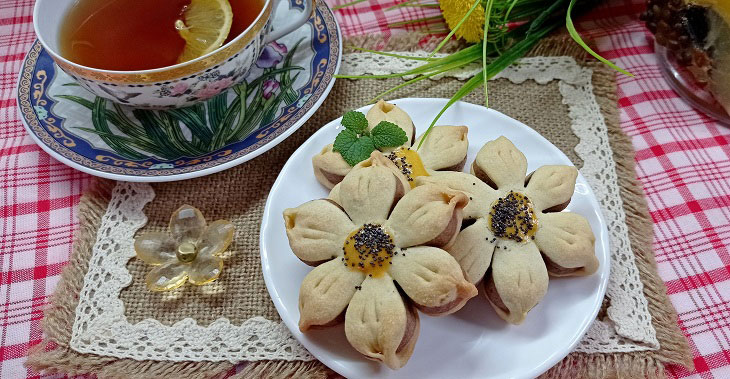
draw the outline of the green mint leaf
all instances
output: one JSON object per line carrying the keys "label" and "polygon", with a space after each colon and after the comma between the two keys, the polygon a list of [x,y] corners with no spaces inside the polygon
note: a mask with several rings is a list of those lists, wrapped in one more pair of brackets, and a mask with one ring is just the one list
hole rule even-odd
{"label": "green mint leaf", "polygon": [[375,146],[371,137],[367,136],[360,136],[355,132],[349,129],[343,129],[337,136],[333,145],[333,151],[339,152],[343,158],[350,166],[354,166],[358,163],[368,158],[375,149]]}
{"label": "green mint leaf", "polygon": [[[369,158],[370,155],[375,149],[372,139],[368,136],[363,136],[358,138],[352,139],[353,132],[346,129],[341,132],[338,136],[333,147],[333,150],[339,152],[343,158],[350,166],[354,166],[360,162]],[[338,139],[340,139],[340,143],[338,144]]]}
{"label": "green mint leaf", "polygon": [[350,147],[345,153],[341,153],[346,162],[352,166],[355,166],[356,164],[369,158],[371,153],[376,149],[374,144],[372,138],[368,136],[362,136],[353,144]]}
{"label": "green mint leaf", "polygon": [[343,153],[349,150],[352,145],[357,141],[359,137],[357,133],[349,129],[342,129],[336,137],[333,146],[333,151],[338,152],[342,155],[344,155]]}
{"label": "green mint leaf", "polygon": [[349,129],[358,133],[361,133],[366,130],[368,126],[368,122],[364,114],[360,112],[354,111],[348,111],[343,117],[341,123],[345,128]]}
{"label": "green mint leaf", "polygon": [[376,148],[391,147],[396,147],[406,143],[408,139],[405,131],[395,124],[387,121],[382,121],[372,129],[371,134],[373,142]]}

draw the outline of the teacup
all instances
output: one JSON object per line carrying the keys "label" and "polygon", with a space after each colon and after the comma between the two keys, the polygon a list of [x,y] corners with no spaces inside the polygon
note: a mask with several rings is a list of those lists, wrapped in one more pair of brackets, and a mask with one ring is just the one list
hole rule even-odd
{"label": "teacup", "polygon": [[59,32],[67,12],[78,0],[36,0],[33,17],[34,25],[39,41],[60,68],[85,88],[96,95],[118,103],[134,107],[159,109],[185,107],[204,100],[224,91],[243,80],[250,69],[255,63],[265,45],[293,31],[308,21],[311,14],[314,0],[304,0],[304,10],[289,10],[295,13],[288,21],[287,25],[277,25],[275,30],[271,30],[273,14],[278,2],[287,0],[267,0],[255,21],[244,31],[234,39],[212,52],[190,61],[162,68],[134,71],[118,71],[98,69],[77,64],[66,59],[59,54]]}

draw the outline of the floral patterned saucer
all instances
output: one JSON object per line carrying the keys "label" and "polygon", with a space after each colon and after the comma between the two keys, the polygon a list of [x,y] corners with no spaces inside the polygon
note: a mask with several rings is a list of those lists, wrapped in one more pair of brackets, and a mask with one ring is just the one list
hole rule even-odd
{"label": "floral patterned saucer", "polygon": [[[18,104],[24,125],[35,142],[53,157],[70,166],[93,175],[117,180],[155,182],[187,179],[217,172],[250,160],[275,146],[299,128],[319,107],[332,88],[341,58],[341,35],[333,14],[324,2],[319,2],[312,17],[304,26],[264,48],[254,67],[240,84],[223,93],[211,97],[219,87],[229,85],[236,73],[223,73],[213,70],[201,76],[191,85],[161,85],[159,93],[207,100],[190,107],[161,111],[137,109],[114,103],[95,96],[81,87],[69,76],[59,69],[38,41],[33,44],[23,64],[18,84]],[[301,0],[280,1],[279,7],[303,7]],[[283,17],[288,12],[276,12]],[[275,15],[274,28],[279,19]]]}

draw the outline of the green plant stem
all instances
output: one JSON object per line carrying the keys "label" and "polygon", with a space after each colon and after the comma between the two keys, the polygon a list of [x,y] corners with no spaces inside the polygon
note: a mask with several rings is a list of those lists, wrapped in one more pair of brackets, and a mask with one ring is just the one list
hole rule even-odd
{"label": "green plant stem", "polygon": [[404,7],[416,7],[420,6],[439,7],[439,5],[435,3],[420,3],[420,0],[407,0],[403,2],[389,7],[384,9],[384,11],[388,11],[399,8]]}
{"label": "green plant stem", "polygon": [[[481,59],[481,72],[470,79],[455,93],[446,105],[437,115],[425,133],[417,149],[421,146],[437,121],[449,107],[472,91],[480,85],[484,86],[485,106],[488,106],[488,80],[521,57],[550,32],[561,25],[565,25],[574,40],[593,56],[618,71],[628,75],[632,75],[596,53],[585,44],[575,29],[571,17],[572,11],[578,0],[538,0],[476,0],[458,23],[427,57],[427,63],[404,72],[384,75],[338,75],[337,78],[363,79],[367,78],[380,79],[402,77],[415,75],[416,77],[379,94],[376,99],[416,82],[469,64]],[[434,55],[443,47],[470,16],[480,3],[485,7],[485,22],[483,36],[483,41],[441,58],[433,59]],[[419,5],[418,0],[408,0],[393,7]],[[588,0],[579,4],[579,9],[585,9],[592,4]],[[519,26],[511,29],[506,25],[517,22]],[[567,9],[563,8],[568,3]]]}
{"label": "green plant stem", "polygon": [[547,8],[542,11],[531,23],[526,33],[528,36],[536,30],[540,28],[548,18],[552,15],[554,11],[558,9],[559,6],[563,4],[566,0],[556,0]]}
{"label": "green plant stem", "polygon": [[[494,0],[487,0],[485,11],[485,24],[483,37],[482,50],[482,71],[486,73],[487,67],[487,54],[489,23],[493,4]],[[484,99],[485,107],[489,107],[488,94],[488,79],[484,76],[483,84],[484,90]]]}
{"label": "green plant stem", "polygon": [[411,5],[407,5],[407,7],[413,7],[430,8],[437,8],[441,7],[437,4],[415,4]]}
{"label": "green plant stem", "polygon": [[417,148],[419,149],[430,133],[433,127],[447,109],[480,85],[483,81],[491,78],[529,51],[538,41],[561,24],[558,22],[553,22],[528,35],[508,49],[488,65],[486,69],[481,71],[469,80],[458,90],[441,110],[433,120],[424,134]]}
{"label": "green plant stem", "polygon": [[433,16],[416,19],[410,20],[406,20],[387,24],[388,27],[393,28],[409,25],[420,23],[425,23],[427,24],[432,23],[435,21],[444,21],[443,17],[440,15],[436,16]]}
{"label": "green plant stem", "polygon": [[[374,97],[368,102],[372,103],[392,92],[416,82],[457,69],[464,67],[477,61],[480,57],[476,54],[476,50],[470,55],[462,57],[458,60],[453,60],[436,68],[428,72],[420,74],[421,76],[405,81],[405,82],[390,88]],[[487,54],[493,53],[494,51],[493,47],[487,46],[486,48]],[[482,46],[479,43],[476,47]]]}
{"label": "green plant stem", "polygon": [[400,77],[425,73],[436,70],[440,67],[451,63],[458,60],[464,60],[468,62],[474,61],[480,57],[482,48],[480,43],[465,48],[459,51],[442,58],[436,59],[410,70],[400,73],[380,75],[337,75],[336,78],[359,79],[383,79]]}
{"label": "green plant stem", "polygon": [[367,52],[375,54],[403,59],[415,60],[420,61],[433,61],[438,58],[432,58],[412,56],[405,55],[393,53],[379,51],[352,46],[349,46],[351,49],[359,51]]}
{"label": "green plant stem", "polygon": [[384,9],[384,11],[389,11],[397,8],[406,6],[418,1],[420,0],[407,0],[403,2],[396,4]]}
{"label": "green plant stem", "polygon": [[519,0],[513,0],[510,4],[506,11],[504,16],[502,20],[504,22],[502,23],[507,23],[509,21],[509,17],[516,4],[517,4]]}
{"label": "green plant stem", "polygon": [[419,30],[421,31],[428,34],[446,34],[450,31],[449,30],[448,28],[444,28],[442,29],[423,29]]}
{"label": "green plant stem", "polygon": [[380,93],[369,101],[369,103],[373,103],[388,94],[411,84],[431,77],[442,72],[436,72],[438,73],[426,74],[417,77],[413,79],[408,80],[385,91]]}
{"label": "green plant stem", "polygon": [[633,77],[634,75],[627,71],[619,67],[612,62],[604,58],[590,48],[582,39],[576,29],[573,23],[571,16],[572,10],[577,0],[571,0],[566,14],[566,27],[568,31],[572,38],[590,54],[600,61],[617,71],[618,71],[628,76]]}

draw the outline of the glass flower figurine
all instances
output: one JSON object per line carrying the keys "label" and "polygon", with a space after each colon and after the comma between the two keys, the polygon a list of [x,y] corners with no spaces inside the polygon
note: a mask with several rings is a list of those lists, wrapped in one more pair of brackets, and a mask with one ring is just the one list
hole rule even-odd
{"label": "glass flower figurine", "polygon": [[232,242],[235,228],[231,222],[226,220],[218,220],[208,225],[201,211],[189,205],[183,205],[172,214],[169,225],[169,233],[157,232],[146,233],[136,238],[134,242],[134,246],[137,257],[148,264],[155,266],[146,277],[146,285],[150,291],[168,291],[179,287],[187,281],[196,285],[204,285],[217,279],[221,274],[223,267],[223,261],[220,256],[229,246]]}

